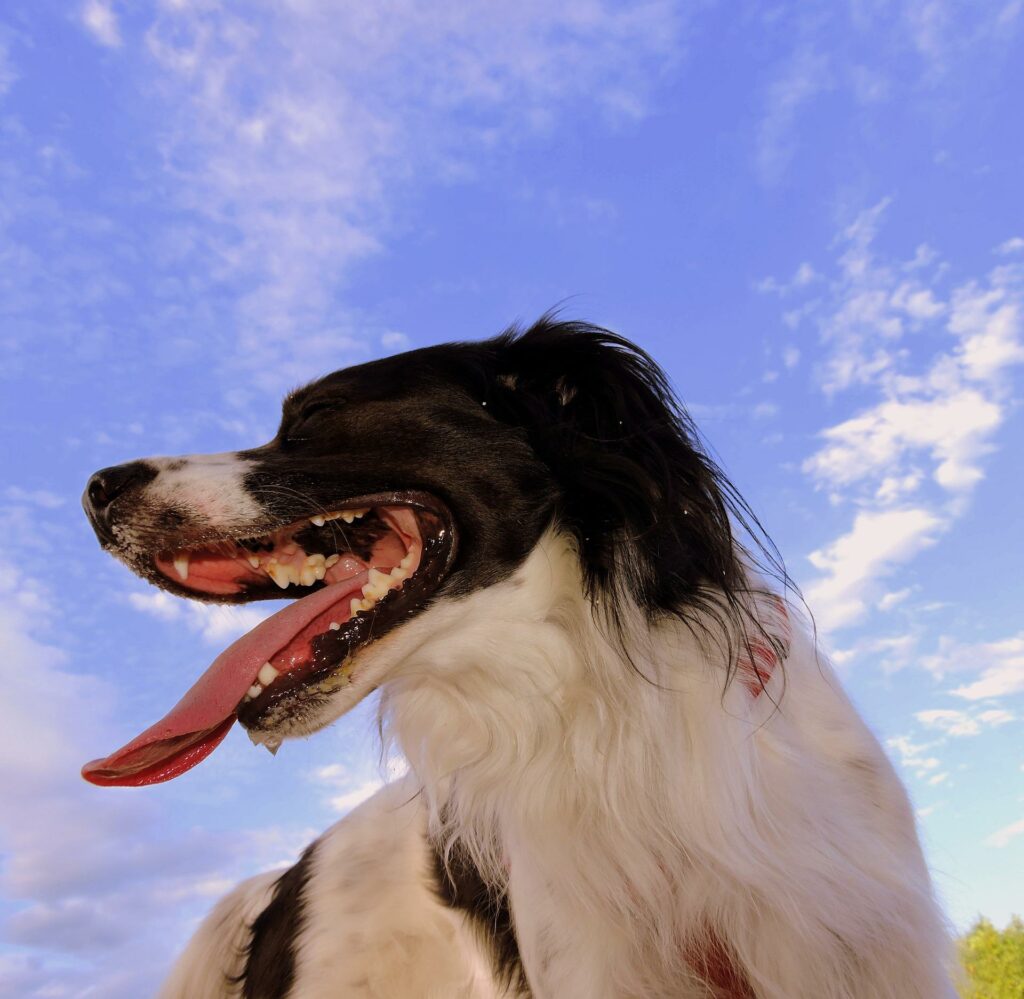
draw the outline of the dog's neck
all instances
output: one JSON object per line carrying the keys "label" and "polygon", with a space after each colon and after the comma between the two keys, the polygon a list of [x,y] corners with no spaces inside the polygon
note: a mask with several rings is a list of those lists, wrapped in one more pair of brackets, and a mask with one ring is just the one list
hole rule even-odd
{"label": "dog's neck", "polygon": [[[442,843],[459,840],[491,885],[521,896],[545,895],[549,919],[573,921],[576,934],[605,942],[617,940],[652,968],[660,981],[670,973],[683,982],[695,963],[707,965],[709,945],[724,954],[722,942],[709,934],[705,899],[682,889],[695,863],[712,870],[730,850],[731,814],[745,803],[720,797],[747,765],[721,735],[723,706],[732,723],[753,728],[745,711],[729,712],[733,698],[751,699],[743,684],[735,684],[723,695],[724,664],[698,642],[693,630],[675,620],[652,625],[632,606],[618,605],[618,628],[603,622],[610,617],[583,597],[576,556],[563,538],[551,533],[512,579],[430,613],[447,616],[385,686],[382,707],[384,724],[424,787],[435,837]],[[551,940],[553,927],[538,925],[536,934]],[[716,782],[713,775],[729,771],[730,779]]]}

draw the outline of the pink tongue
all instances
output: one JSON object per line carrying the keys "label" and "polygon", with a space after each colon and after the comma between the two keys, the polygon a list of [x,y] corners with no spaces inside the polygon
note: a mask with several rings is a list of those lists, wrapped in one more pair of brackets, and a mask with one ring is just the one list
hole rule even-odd
{"label": "pink tongue", "polygon": [[170,712],[165,717],[108,757],[90,762],[83,767],[82,776],[89,782],[100,785],[139,786],[168,780],[195,766],[211,753],[226,735],[235,719],[236,708],[256,678],[259,669],[318,617],[336,604],[342,604],[346,620],[350,595],[361,590],[368,578],[365,572],[325,588],[297,601],[270,617],[224,650]]}

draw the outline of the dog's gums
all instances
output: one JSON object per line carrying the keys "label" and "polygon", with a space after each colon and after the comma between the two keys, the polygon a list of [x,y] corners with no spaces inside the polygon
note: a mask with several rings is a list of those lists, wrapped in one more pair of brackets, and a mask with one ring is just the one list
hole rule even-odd
{"label": "dog's gums", "polygon": [[[112,755],[85,765],[83,776],[94,784],[136,786],[171,779],[199,763],[221,742],[237,717],[251,730],[259,729],[262,718],[286,701],[300,701],[324,681],[343,682],[350,677],[359,650],[423,607],[444,576],[454,554],[454,529],[447,508],[430,496],[395,494],[360,498],[328,512],[314,514],[255,537],[228,538],[155,554],[152,562],[169,589],[185,594],[239,602],[293,594],[299,598],[226,648],[168,715]],[[271,735],[261,740],[273,750],[277,743]]]}

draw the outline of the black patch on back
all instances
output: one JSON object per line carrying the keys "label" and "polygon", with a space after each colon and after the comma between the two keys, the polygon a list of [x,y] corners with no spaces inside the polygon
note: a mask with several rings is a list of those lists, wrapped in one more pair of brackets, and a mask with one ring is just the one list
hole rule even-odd
{"label": "black patch on back", "polygon": [[294,983],[295,969],[295,941],[305,925],[305,907],[304,892],[310,876],[312,860],[318,842],[313,842],[304,852],[298,862],[285,872],[277,881],[269,904],[255,919],[251,928],[251,939],[246,951],[244,970],[232,983],[241,984],[242,999],[286,999]]}
{"label": "black patch on back", "polygon": [[432,842],[431,847],[437,893],[442,903],[465,914],[482,932],[490,944],[493,967],[496,977],[503,987],[517,989],[523,997],[530,994],[506,893],[497,892],[487,885],[465,848],[458,843],[453,846],[446,865],[443,852]]}

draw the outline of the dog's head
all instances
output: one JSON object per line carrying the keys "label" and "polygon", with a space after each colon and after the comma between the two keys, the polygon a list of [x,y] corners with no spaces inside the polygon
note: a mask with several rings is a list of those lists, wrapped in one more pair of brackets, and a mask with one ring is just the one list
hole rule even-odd
{"label": "dog's head", "polygon": [[550,527],[571,537],[587,594],[611,607],[626,599],[650,616],[685,613],[711,592],[728,595],[743,588],[744,571],[729,520],[745,510],[703,450],[658,367],[638,348],[608,331],[546,318],[525,332],[511,331],[489,341],[430,347],[336,372],[288,396],[277,437],[257,449],[217,455],[143,459],[100,471],[88,483],[83,503],[102,546],[152,583],[180,596],[232,604],[285,596],[296,600],[226,649],[168,716],[116,753],[85,767],[86,779],[102,784],[142,784],[171,778],[195,765],[216,747],[236,719],[268,746],[327,724],[388,678],[380,648],[413,621],[422,621],[440,604],[491,586],[514,574]]}

